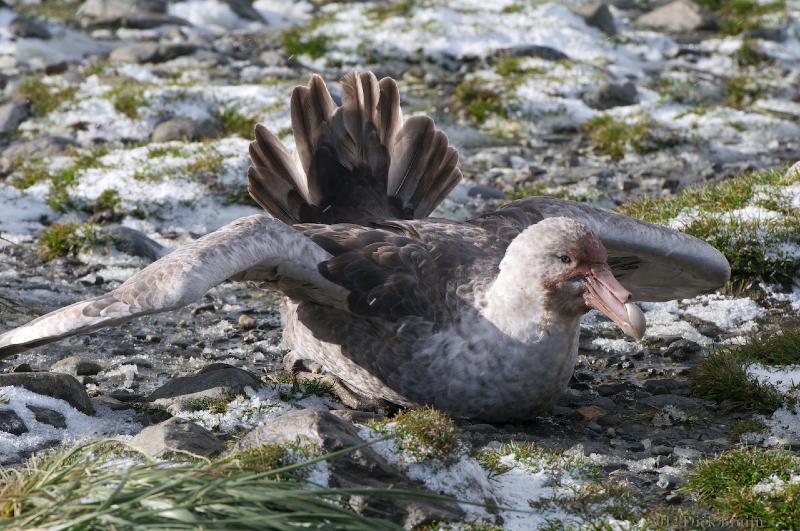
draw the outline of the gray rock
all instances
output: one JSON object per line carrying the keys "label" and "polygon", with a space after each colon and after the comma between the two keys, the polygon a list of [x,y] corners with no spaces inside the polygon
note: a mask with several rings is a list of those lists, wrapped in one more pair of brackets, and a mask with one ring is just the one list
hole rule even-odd
{"label": "gray rock", "polygon": [[19,37],[26,38],[36,38],[45,40],[51,38],[51,34],[46,25],[42,22],[30,17],[20,15],[13,19],[9,26],[11,33]]}
{"label": "gray rock", "polygon": [[252,2],[247,0],[224,0],[235,14],[244,19],[263,23],[267,22],[259,12],[252,6]]}
{"label": "gray rock", "polygon": [[507,196],[503,191],[489,186],[481,185],[474,185],[468,192],[469,197],[481,197],[485,199],[503,199]]}
{"label": "gray rock", "polygon": [[639,101],[638,92],[634,83],[630,82],[620,83],[603,83],[598,87],[585,93],[582,98],[587,105],[593,108],[602,110],[620,106],[634,105]]}
{"label": "gray rock", "polygon": [[11,102],[1,105],[0,106],[0,135],[6,135],[15,132],[20,123],[22,123],[28,116],[28,107],[26,103],[18,102]]}
{"label": "gray rock", "polygon": [[101,19],[110,19],[119,17],[134,16],[146,13],[165,14],[167,10],[167,4],[166,0],[86,0],[77,11],[76,15],[80,18]]}
{"label": "gray rock", "polygon": [[[244,436],[237,444],[238,451],[273,443],[284,444],[299,440],[314,444],[327,453],[365,444],[350,423],[326,411],[297,410],[269,421]],[[367,445],[328,462],[331,472],[331,486],[345,488],[368,488],[425,491],[425,487],[404,477],[401,473],[381,457]],[[359,511],[367,515],[387,518],[408,528],[413,528],[429,522],[454,520],[463,516],[462,511],[455,505],[432,501],[410,500],[399,498],[361,498],[355,504]]]}
{"label": "gray rock", "polygon": [[19,160],[33,156],[42,157],[48,157],[61,154],[69,147],[75,145],[74,141],[65,137],[44,135],[31,140],[22,141],[13,143],[2,152],[2,157],[9,160]]}
{"label": "gray rock", "polygon": [[66,428],[65,418],[61,413],[47,408],[32,406],[27,406],[29,410],[34,413],[35,418],[38,422],[50,425],[57,428]]}
{"label": "gray rock", "polygon": [[683,409],[692,410],[697,410],[702,408],[702,406],[697,400],[679,395],[669,394],[663,394],[647,397],[642,399],[641,402],[646,405],[661,408],[670,405]]}
{"label": "gray rock", "polygon": [[50,371],[52,372],[68,374],[75,376],[79,376],[94,375],[100,372],[103,368],[101,364],[92,359],[79,356],[70,356],[56,362],[51,366]]}
{"label": "gray rock", "polygon": [[264,385],[258,378],[251,373],[241,369],[231,367],[189,376],[175,378],[154,391],[148,396],[147,400],[163,407],[175,406],[189,399],[206,397],[215,398],[223,398],[233,395],[243,395],[247,387],[257,389]]}
{"label": "gray rock", "polygon": [[169,452],[182,451],[202,456],[215,455],[223,451],[224,445],[208,430],[183,418],[174,417],[161,423],[147,427],[129,441],[130,445],[152,457],[158,458]]}
{"label": "gray rock", "polygon": [[238,319],[238,323],[241,328],[247,330],[254,329],[257,325],[257,320],[251,316],[246,314],[241,314]]}
{"label": "gray rock", "polygon": [[179,117],[167,120],[160,123],[155,127],[151,137],[152,142],[164,142],[176,140],[200,140],[208,138],[213,138],[219,135],[221,131],[218,124],[212,120],[208,120],[196,121],[190,118]]}
{"label": "gray rock", "polygon": [[80,411],[92,416],[95,412],[92,404],[83,386],[72,376],[65,374],[40,372],[38,373],[20,373],[0,374],[0,387],[7,386],[20,386],[35,393],[63,400]]}
{"label": "gray rock", "polygon": [[20,417],[12,410],[0,410],[0,431],[14,435],[20,435],[29,431]]}
{"label": "gray rock", "polygon": [[104,234],[114,246],[118,250],[132,256],[142,257],[151,260],[156,260],[167,254],[170,250],[149,237],[140,231],[127,227],[119,226],[103,230]]}
{"label": "gray rock", "polygon": [[672,32],[688,32],[706,29],[715,29],[717,25],[717,19],[713,14],[705,10],[690,0],[676,0],[665,5],[659,7],[639,17],[636,21],[639,25]]}
{"label": "gray rock", "polygon": [[522,45],[498,50],[497,55],[503,57],[535,57],[552,61],[557,61],[569,59],[568,55],[561,51],[552,47],[536,45]]}
{"label": "gray rock", "polygon": [[607,4],[598,4],[600,5],[589,6],[579,12],[584,18],[587,25],[599,29],[606,35],[612,36],[618,33],[614,17]]}
{"label": "gray rock", "polygon": [[109,56],[110,60],[115,63],[161,63],[181,56],[190,54],[196,51],[197,47],[191,44],[160,44],[152,42],[141,42],[120,47],[113,50]]}

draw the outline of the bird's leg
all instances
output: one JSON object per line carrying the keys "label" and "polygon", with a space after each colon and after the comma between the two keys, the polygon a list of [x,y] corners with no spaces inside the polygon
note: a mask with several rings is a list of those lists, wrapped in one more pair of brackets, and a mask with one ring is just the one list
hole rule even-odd
{"label": "bird's leg", "polygon": [[362,396],[351,389],[339,378],[335,375],[322,373],[318,364],[314,367],[309,367],[310,363],[295,351],[291,351],[285,355],[283,362],[285,370],[302,383],[313,381],[320,383],[330,388],[332,393],[345,405],[352,409],[364,411],[387,411],[392,409],[391,405],[380,399],[373,399]]}

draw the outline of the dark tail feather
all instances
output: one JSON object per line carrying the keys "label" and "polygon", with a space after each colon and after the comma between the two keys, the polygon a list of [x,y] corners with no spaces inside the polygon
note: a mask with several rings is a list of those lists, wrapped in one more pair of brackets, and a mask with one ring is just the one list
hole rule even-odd
{"label": "dark tail feather", "polygon": [[250,149],[253,165],[248,173],[250,194],[261,206],[286,223],[310,223],[366,222],[372,219],[427,217],[461,179],[461,172],[456,168],[458,153],[449,146],[446,135],[437,129],[429,117],[415,117],[403,122],[398,88],[394,80],[386,78],[379,81],[370,71],[360,75],[352,72],[342,80],[343,102],[341,107],[336,107],[321,77],[314,75],[307,86],[297,87],[292,94],[291,105],[292,124],[302,171],[278,139],[260,124],[256,129],[256,138]]}

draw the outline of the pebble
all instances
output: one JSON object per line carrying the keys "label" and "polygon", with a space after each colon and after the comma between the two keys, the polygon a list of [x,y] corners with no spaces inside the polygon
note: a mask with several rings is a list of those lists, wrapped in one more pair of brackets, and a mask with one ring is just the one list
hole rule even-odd
{"label": "pebble", "polygon": [[258,323],[256,319],[251,316],[247,314],[241,314],[238,319],[238,323],[239,327],[245,330],[250,330],[256,328]]}

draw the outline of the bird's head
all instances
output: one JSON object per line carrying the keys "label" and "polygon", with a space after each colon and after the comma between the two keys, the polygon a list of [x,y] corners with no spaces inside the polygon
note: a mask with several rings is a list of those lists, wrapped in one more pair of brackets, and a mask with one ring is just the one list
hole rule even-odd
{"label": "bird's head", "polygon": [[515,270],[530,283],[532,288],[543,293],[543,309],[553,314],[568,317],[580,316],[594,307],[620,326],[625,333],[639,340],[643,337],[646,325],[645,318],[638,306],[632,302],[631,295],[613,275],[607,261],[607,251],[600,240],[586,224],[576,220],[562,217],[546,218],[527,229],[510,243],[505,257],[516,263]]}

